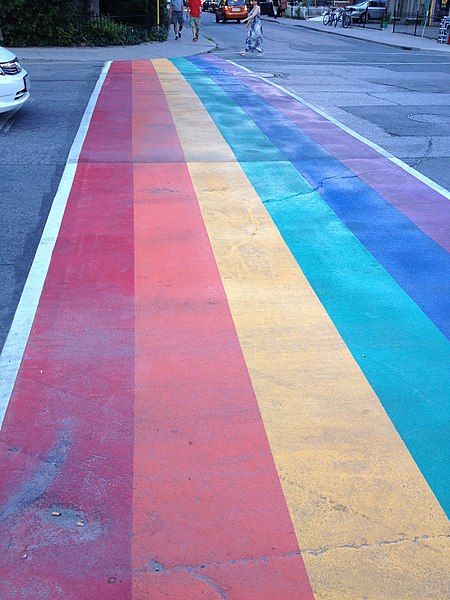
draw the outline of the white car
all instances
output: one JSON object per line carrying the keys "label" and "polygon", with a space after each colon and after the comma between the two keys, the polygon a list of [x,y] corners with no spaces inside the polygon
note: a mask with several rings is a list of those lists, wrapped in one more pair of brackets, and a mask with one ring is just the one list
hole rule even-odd
{"label": "white car", "polygon": [[24,104],[28,99],[30,95],[29,90],[29,84],[28,73],[22,68],[14,54],[5,48],[0,47],[0,113],[12,110]]}

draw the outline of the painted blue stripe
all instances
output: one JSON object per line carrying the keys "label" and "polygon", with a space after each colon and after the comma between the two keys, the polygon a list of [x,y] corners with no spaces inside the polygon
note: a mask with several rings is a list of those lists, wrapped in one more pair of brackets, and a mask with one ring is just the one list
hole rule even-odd
{"label": "painted blue stripe", "polygon": [[240,163],[251,183],[261,198],[291,251],[386,410],[412,455],[444,509],[450,514],[450,499],[447,493],[449,481],[447,428],[450,416],[450,345],[447,339],[336,215],[322,198],[270,142],[229,95],[194,65],[185,59],[173,59],[174,63],[198,95]]}
{"label": "painted blue stripe", "polygon": [[447,251],[429,237],[410,220],[361,180],[349,169],[260,96],[247,86],[212,63],[201,58],[195,57],[190,60],[205,72],[228,93],[255,123],[258,127],[319,193],[338,216],[446,336],[450,339],[450,256]]}

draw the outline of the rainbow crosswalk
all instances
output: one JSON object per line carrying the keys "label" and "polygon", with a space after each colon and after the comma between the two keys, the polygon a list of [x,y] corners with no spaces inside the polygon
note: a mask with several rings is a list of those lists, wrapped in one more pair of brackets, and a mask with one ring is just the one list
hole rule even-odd
{"label": "rainbow crosswalk", "polygon": [[112,63],[106,76],[86,135],[49,268],[2,428],[1,534],[6,547],[0,560],[0,598],[24,598],[104,599],[351,600],[446,598],[450,533],[448,528],[449,316],[449,260],[450,202],[443,194],[311,108],[228,61],[210,55],[196,58]]}

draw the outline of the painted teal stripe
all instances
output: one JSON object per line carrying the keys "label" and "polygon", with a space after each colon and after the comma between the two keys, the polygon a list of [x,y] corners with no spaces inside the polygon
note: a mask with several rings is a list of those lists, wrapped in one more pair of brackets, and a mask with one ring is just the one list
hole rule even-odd
{"label": "painted teal stripe", "polygon": [[450,414],[450,345],[446,338],[342,222],[320,196],[315,193],[290,162],[286,161],[254,123],[219,86],[190,62],[182,59],[172,61],[198,95],[237,158],[297,261],[374,390],[445,511],[450,514],[448,454],[448,426]]}

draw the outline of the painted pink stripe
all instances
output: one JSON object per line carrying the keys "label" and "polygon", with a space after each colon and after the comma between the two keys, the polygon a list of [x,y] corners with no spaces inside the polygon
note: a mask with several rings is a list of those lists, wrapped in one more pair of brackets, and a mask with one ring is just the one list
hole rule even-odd
{"label": "painted pink stripe", "polygon": [[320,144],[368,185],[408,218],[425,233],[445,249],[450,250],[450,204],[449,200],[393,163],[370,147],[347,133],[317,113],[293,99],[276,88],[256,78],[244,76],[242,70],[214,55],[207,55],[204,59],[212,62],[228,73],[239,76],[239,80],[259,94],[268,102],[287,117],[313,139]]}
{"label": "painted pink stripe", "polygon": [[[134,169],[135,216],[136,376],[133,530],[133,597],[141,599],[218,599],[239,600],[254,598],[312,600],[312,592],[234,324],[187,165],[176,162],[183,152],[160,82],[150,62],[139,62],[133,66],[134,147],[141,162]],[[161,141],[159,123],[165,123],[165,137]],[[162,155],[171,159],[162,164]]]}

